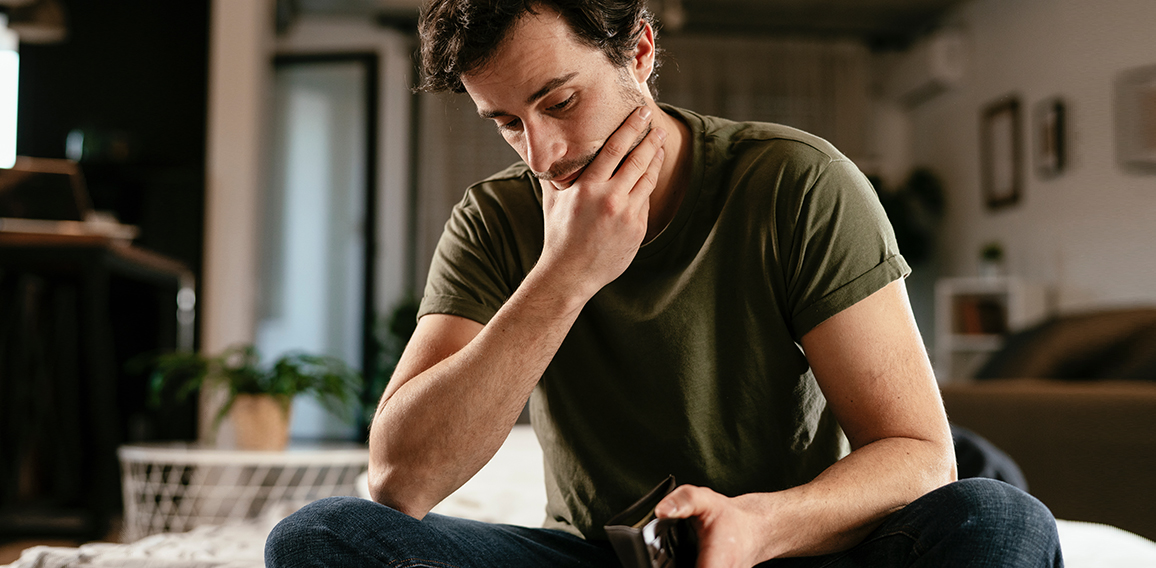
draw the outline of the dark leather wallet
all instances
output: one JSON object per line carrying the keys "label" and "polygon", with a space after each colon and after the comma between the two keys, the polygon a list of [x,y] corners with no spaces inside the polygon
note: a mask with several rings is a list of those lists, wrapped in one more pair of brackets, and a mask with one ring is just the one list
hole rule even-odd
{"label": "dark leather wallet", "polygon": [[694,530],[685,519],[657,519],[653,511],[660,501],[676,487],[675,479],[672,475],[631,506],[609,520],[604,528],[609,540],[624,568],[693,568],[697,557],[697,548]]}

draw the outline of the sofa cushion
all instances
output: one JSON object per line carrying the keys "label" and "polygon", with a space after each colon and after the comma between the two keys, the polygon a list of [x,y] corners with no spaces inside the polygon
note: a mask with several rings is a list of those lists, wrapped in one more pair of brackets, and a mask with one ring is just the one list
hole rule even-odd
{"label": "sofa cushion", "polygon": [[1005,378],[1043,378],[1073,380],[1099,379],[1156,380],[1156,308],[1135,308],[1069,315],[1052,319],[1007,337],[1002,349],[996,352],[976,373],[976,379]]}

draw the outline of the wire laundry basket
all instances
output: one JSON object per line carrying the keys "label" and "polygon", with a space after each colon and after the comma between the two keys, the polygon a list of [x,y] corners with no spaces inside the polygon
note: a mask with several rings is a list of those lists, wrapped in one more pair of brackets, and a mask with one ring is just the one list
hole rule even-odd
{"label": "wire laundry basket", "polygon": [[368,468],[368,449],[357,444],[337,445],[293,446],[283,451],[249,451],[208,448],[186,443],[124,445],[117,450],[121,464],[124,511],[123,542],[131,542],[153,534],[169,532],[183,532],[202,525],[215,525],[261,517],[273,511],[297,507],[321,498],[342,495],[358,495],[357,477]]}

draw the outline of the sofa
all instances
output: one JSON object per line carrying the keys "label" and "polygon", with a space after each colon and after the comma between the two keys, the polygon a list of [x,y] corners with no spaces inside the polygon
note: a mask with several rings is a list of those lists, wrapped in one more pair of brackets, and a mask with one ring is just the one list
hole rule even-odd
{"label": "sofa", "polygon": [[1031,493],[1047,505],[1058,518],[1109,524],[1156,540],[1156,309],[1138,308],[1086,313],[1056,318],[1008,337],[1003,347],[972,378],[947,382],[941,388],[949,420],[986,438],[1017,462]]}

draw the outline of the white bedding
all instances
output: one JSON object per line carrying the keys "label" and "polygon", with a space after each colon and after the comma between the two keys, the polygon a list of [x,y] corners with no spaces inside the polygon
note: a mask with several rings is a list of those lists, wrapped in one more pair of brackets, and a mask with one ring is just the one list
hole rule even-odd
{"label": "white bedding", "polygon": [[264,541],[272,527],[262,522],[249,522],[237,525],[203,526],[184,533],[159,534],[146,537],[132,544],[90,543],[74,548],[38,546],[25,550],[19,559],[9,566],[16,568],[260,568],[264,568],[263,555]]}
{"label": "white bedding", "polygon": [[[11,568],[115,567],[138,568],[261,568],[264,538],[280,516],[289,510],[282,511],[238,526],[207,526],[182,534],[155,535],[130,544],[87,544],[78,548],[36,547],[27,550]],[[487,521],[537,526],[543,522],[545,501],[541,455],[536,439],[528,427],[517,426],[494,458],[471,480],[435,508],[433,512]],[[1156,543],[1112,526],[1070,521],[1057,521],[1067,568],[1156,568]],[[361,483],[362,496],[368,497],[368,489]]]}

